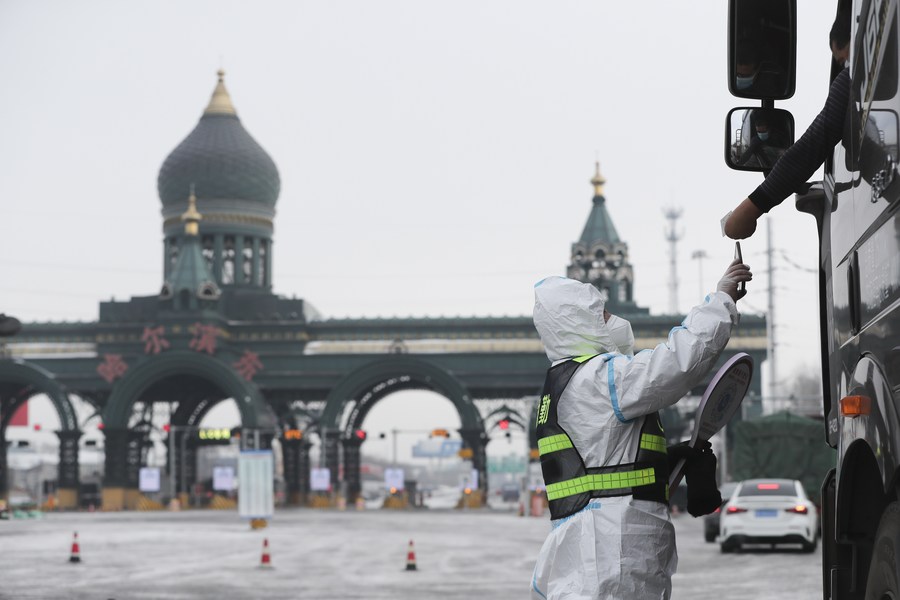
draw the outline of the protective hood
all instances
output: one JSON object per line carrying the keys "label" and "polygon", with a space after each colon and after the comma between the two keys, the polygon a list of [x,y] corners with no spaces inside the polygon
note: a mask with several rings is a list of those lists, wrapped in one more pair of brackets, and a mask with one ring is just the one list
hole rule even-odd
{"label": "protective hood", "polygon": [[572,357],[610,352],[617,352],[617,348],[604,321],[603,315],[605,302],[599,290],[593,285],[562,277],[555,276],[546,278],[535,285],[535,303],[533,313],[533,319],[548,358],[551,362]]}

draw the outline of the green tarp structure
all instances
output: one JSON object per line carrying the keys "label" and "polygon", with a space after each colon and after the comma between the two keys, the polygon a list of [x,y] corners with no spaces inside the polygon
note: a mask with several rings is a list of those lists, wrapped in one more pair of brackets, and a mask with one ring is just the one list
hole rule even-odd
{"label": "green tarp structure", "polygon": [[826,444],[823,422],[785,412],[781,412],[751,420],[740,421],[734,424],[731,458],[731,478],[736,481],[759,478],[783,478],[800,480],[810,498],[818,504],[821,485],[828,470],[835,466],[836,452]]}

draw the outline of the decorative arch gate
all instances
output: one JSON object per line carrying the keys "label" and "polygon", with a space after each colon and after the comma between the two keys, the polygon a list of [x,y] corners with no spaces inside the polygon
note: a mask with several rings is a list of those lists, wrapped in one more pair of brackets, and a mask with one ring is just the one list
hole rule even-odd
{"label": "decorative arch gate", "polygon": [[53,374],[39,366],[22,360],[6,359],[0,361],[0,497],[4,498],[8,496],[8,474],[6,431],[12,417],[20,407],[36,394],[44,394],[49,398],[59,416],[60,428],[57,434],[60,439],[57,500],[59,508],[75,508],[78,504],[79,471],[78,456],[78,442],[81,435],[77,421],[76,414],[65,389],[55,378]]}
{"label": "decorative arch gate", "polygon": [[[176,350],[147,359],[128,371],[114,386],[103,413],[104,431],[106,438],[106,464],[103,493],[103,509],[110,510],[133,507],[138,497],[138,483],[144,432],[129,426],[136,402],[178,402],[169,434],[176,443],[169,443],[170,451],[188,453],[188,448],[181,442],[187,427],[198,424],[204,415],[218,402],[228,398],[234,398],[239,411],[243,430],[265,430],[264,436],[242,436],[241,447],[269,447],[276,430],[276,418],[255,384],[242,378],[219,359],[196,352]],[[191,449],[191,455],[168,461],[173,465],[183,465],[193,473],[196,453]],[[175,477],[177,491],[185,494],[187,477]]]}
{"label": "decorative arch gate", "polygon": [[[366,415],[379,400],[394,392],[410,389],[426,389],[441,394],[451,401],[459,413],[461,424],[460,433],[464,448],[471,450],[473,466],[479,473],[479,488],[482,498],[486,498],[486,449],[487,437],[482,419],[465,385],[450,372],[426,360],[397,354],[367,364],[350,373],[329,394],[320,421],[320,434],[324,442],[325,466],[330,469],[332,488],[337,489],[340,482],[338,477],[341,451],[343,452],[344,480],[348,502],[354,502],[361,492],[360,471],[360,448],[363,441],[352,434],[361,427]],[[344,423],[340,422],[348,403],[354,404]]]}

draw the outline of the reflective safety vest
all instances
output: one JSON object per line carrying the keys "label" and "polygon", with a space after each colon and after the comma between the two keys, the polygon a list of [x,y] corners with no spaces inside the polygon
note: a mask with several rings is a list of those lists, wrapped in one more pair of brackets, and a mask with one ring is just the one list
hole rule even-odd
{"label": "reflective safety vest", "polygon": [[631,495],[636,499],[655,501],[668,504],[668,485],[669,469],[665,437],[658,413],[647,414],[640,433],[640,443],[634,462],[611,466],[587,466],[567,433],[558,422],[558,402],[576,370],[586,362],[599,355],[588,355],[568,360],[550,368],[547,373],[537,417],[536,428],[542,471],[549,503],[550,517],[554,520],[574,514],[584,508],[592,498]]}

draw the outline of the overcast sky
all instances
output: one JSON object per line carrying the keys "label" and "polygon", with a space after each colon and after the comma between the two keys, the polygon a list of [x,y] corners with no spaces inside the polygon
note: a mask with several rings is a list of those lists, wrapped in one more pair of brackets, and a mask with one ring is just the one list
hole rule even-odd
{"label": "overcast sky", "polygon": [[[278,165],[282,185],[275,224],[273,280],[276,293],[305,298],[327,317],[530,315],[535,280],[564,271],[591,207],[594,160],[600,160],[609,211],[620,236],[629,244],[637,302],[658,314],[667,312],[669,271],[663,207],[682,207],[678,248],[679,310],[686,311],[713,287],[732,256],[733,244],[720,235],[719,219],[762,180],[761,174],[730,171],[723,162],[724,117],[731,107],[755,104],[729,96],[726,79],[727,2],[525,1],[151,2],[6,0],[0,4],[0,192],[5,226],[0,247],[0,309],[25,321],[95,320],[102,299],[155,294],[162,284],[162,224],[155,180],[163,160],[192,130],[209,100],[220,67],[242,123]],[[816,248],[813,219],[794,210],[791,198],[773,212],[779,380],[799,368],[818,368],[816,306]],[[834,8],[817,0],[799,0],[798,81],[795,97],[775,105],[792,111],[801,133],[819,111],[827,92],[829,65],[827,38]],[[766,307],[765,221],[758,234],[744,244],[744,258],[757,274],[742,309],[761,313]],[[701,283],[694,250],[707,251]]]}

